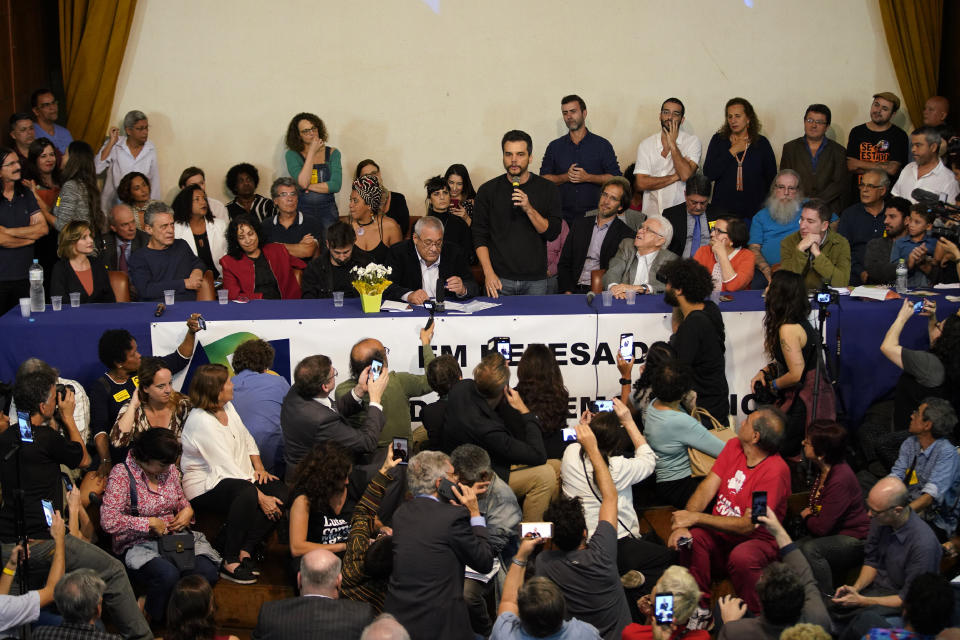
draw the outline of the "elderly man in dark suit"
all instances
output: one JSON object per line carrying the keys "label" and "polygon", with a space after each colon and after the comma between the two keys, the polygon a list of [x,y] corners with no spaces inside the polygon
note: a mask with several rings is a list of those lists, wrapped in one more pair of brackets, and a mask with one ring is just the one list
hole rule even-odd
{"label": "elderly man in dark suit", "polygon": [[558,290],[565,293],[585,293],[591,290],[591,271],[598,269],[606,269],[611,259],[615,254],[621,241],[634,235],[629,226],[619,219],[618,215],[629,208],[633,196],[629,183],[625,178],[617,176],[604,183],[596,211],[574,219],[560,256],[558,266]]}
{"label": "elderly man in dark suit", "polygon": [[318,549],[309,552],[302,557],[297,580],[300,591],[300,597],[264,603],[261,607],[257,625],[251,637],[257,640],[304,640],[319,637],[341,640],[359,640],[365,626],[374,619],[374,611],[370,603],[340,599],[338,591],[342,578],[340,573],[341,560],[328,550]]}
{"label": "elderly man in dark suit", "polygon": [[[369,381],[369,366],[363,369],[353,390],[334,401],[330,395],[336,385],[337,372],[327,355],[313,355],[301,361],[294,370],[294,384],[283,400],[280,417],[288,482],[292,481],[297,466],[314,445],[330,439],[355,453],[359,463],[365,456],[374,452],[385,421],[381,399],[390,377],[385,364],[379,378]],[[360,399],[368,391],[370,396],[370,403],[361,428],[355,428],[346,418],[363,410]]]}
{"label": "elderly man in dark suit", "polygon": [[[393,524],[394,563],[384,608],[401,622],[414,640],[474,640],[467,608],[463,598],[463,580],[465,564],[482,574],[493,568],[493,553],[488,541],[485,518],[480,514],[477,496],[478,487],[444,485],[444,480],[452,482],[456,479],[450,459],[442,452],[424,451],[410,459],[407,471],[408,487],[414,498],[403,505],[394,513]],[[454,506],[447,500],[454,496],[463,506]]]}
{"label": "elderly man in dark suit", "polygon": [[656,215],[647,218],[638,231],[634,239],[627,238],[622,241],[603,278],[604,289],[612,291],[616,298],[626,298],[626,291],[633,291],[639,294],[662,293],[666,284],[657,278],[657,273],[662,266],[677,259],[677,255],[666,249],[673,236],[673,230],[669,221],[662,216]]}
{"label": "elderly man in dark suit", "polygon": [[124,204],[117,204],[111,210],[108,217],[110,231],[104,235],[104,251],[103,260],[108,270],[128,271],[127,266],[130,257],[133,252],[147,245],[150,239],[149,235],[144,231],[137,229],[133,211],[130,207]]}
{"label": "elderly man in dark suit", "polygon": [[426,300],[446,297],[447,291],[459,298],[468,298],[478,294],[478,286],[472,276],[467,255],[461,247],[453,243],[444,243],[444,227],[442,222],[434,216],[425,216],[415,223],[412,239],[400,242],[390,247],[390,262],[393,270],[391,275],[393,283],[386,291],[386,298],[407,302],[414,305],[421,305]]}

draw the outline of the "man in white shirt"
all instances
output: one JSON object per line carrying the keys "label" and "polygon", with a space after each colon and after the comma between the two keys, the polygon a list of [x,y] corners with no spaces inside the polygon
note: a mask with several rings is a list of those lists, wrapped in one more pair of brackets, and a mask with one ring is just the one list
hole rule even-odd
{"label": "man in white shirt", "polygon": [[206,192],[205,183],[205,173],[200,167],[191,166],[183,171],[178,182],[178,186],[182,189],[195,184],[201,187],[206,195],[210,210],[215,219],[222,220],[225,225],[229,225],[230,219],[226,206],[219,200],[212,197]]}
{"label": "man in white shirt", "polygon": [[142,173],[148,177],[151,188],[151,199],[162,200],[156,150],[152,142],[148,140],[149,128],[147,116],[141,111],[135,110],[127,113],[124,118],[123,123],[126,136],[120,137],[118,127],[111,127],[108,133],[108,138],[95,158],[95,168],[98,174],[106,172],[101,198],[103,211],[109,211],[117,201],[117,186],[126,174],[135,171]]}
{"label": "man in white shirt", "polygon": [[905,198],[916,204],[917,200],[912,197],[913,190],[918,188],[932,193],[949,203],[955,203],[960,187],[954,175],[941,161],[939,156],[942,139],[937,129],[931,126],[924,126],[915,130],[910,137],[910,146],[914,161],[906,165],[892,190],[892,195]]}
{"label": "man in white shirt", "polygon": [[684,201],[684,184],[696,171],[701,157],[702,145],[698,138],[679,129],[684,120],[685,110],[683,103],[678,98],[668,98],[662,105],[659,116],[661,131],[642,141],[638,148],[635,170],[635,184],[637,189],[643,191],[643,212],[649,215],[658,214]]}
{"label": "man in white shirt", "polygon": [[616,254],[611,260],[603,279],[604,288],[613,292],[615,298],[626,298],[626,291],[634,291],[639,294],[664,292],[665,284],[657,278],[658,271],[665,264],[679,257],[666,249],[672,239],[673,231],[670,221],[659,215],[654,215],[647,218],[637,233],[635,239],[623,239]]}

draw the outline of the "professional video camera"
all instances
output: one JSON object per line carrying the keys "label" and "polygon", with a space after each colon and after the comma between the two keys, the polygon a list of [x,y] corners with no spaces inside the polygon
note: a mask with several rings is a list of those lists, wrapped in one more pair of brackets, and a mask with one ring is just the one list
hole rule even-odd
{"label": "professional video camera", "polygon": [[920,188],[916,188],[911,192],[911,196],[917,203],[925,206],[939,217],[953,221],[960,213],[960,207],[954,204],[941,201],[938,194]]}

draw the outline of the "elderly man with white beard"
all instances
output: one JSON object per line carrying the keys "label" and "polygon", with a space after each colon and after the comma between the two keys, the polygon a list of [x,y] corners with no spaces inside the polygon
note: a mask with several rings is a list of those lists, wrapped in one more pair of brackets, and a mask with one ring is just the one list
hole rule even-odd
{"label": "elderly man with white beard", "polygon": [[803,197],[799,184],[799,175],[791,169],[783,169],[777,173],[770,190],[765,207],[753,217],[748,247],[755,255],[755,276],[750,288],[763,289],[771,278],[773,267],[780,263],[780,245],[783,238],[799,229],[800,207]]}

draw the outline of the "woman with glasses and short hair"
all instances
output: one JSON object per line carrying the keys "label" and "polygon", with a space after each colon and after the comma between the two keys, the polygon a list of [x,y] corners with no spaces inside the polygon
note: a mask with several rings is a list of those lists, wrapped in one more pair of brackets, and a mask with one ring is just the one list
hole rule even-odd
{"label": "woman with glasses and short hair", "polygon": [[693,257],[711,273],[715,291],[736,291],[748,288],[753,278],[754,273],[755,255],[746,248],[749,238],[749,230],[747,224],[739,218],[725,216],[717,219],[712,225],[710,235],[710,244],[699,248]]}

